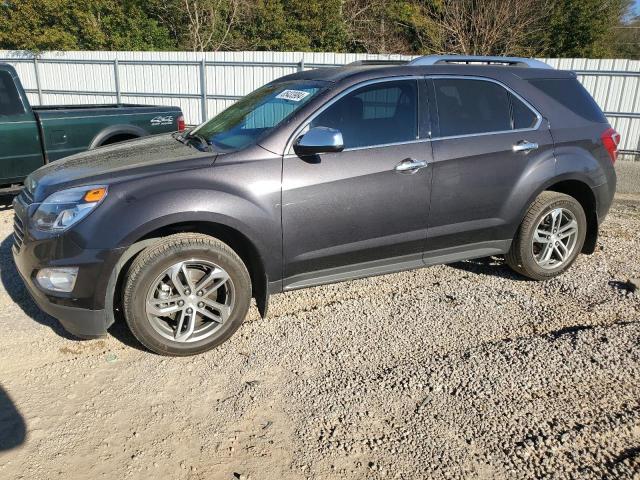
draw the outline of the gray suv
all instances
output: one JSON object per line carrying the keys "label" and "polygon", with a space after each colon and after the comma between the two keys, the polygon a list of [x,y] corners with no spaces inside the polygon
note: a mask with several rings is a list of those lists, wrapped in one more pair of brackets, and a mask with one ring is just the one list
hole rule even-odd
{"label": "gray suv", "polygon": [[243,322],[253,296],[261,315],[266,315],[269,295],[289,290],[485,256],[504,255],[512,269],[531,279],[544,280],[563,273],[580,253],[593,253],[599,228],[612,202],[616,180],[613,166],[620,138],[573,73],[553,69],[543,63],[523,58],[427,56],[399,65],[365,63],[307,71],[280,78],[249,94],[212,119],[192,130],[104,147],[46,165],[30,175],[15,202],[15,262],[31,294],[42,309],[60,320],[67,330],[80,337],[102,336],[118,316],[124,317],[134,335],[149,349],[167,355],[191,355],[211,349],[228,339]]}

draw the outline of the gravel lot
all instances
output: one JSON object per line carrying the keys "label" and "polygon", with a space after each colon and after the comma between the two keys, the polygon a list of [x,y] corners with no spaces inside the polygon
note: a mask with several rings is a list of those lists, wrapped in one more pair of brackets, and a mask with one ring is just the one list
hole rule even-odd
{"label": "gravel lot", "polygon": [[640,277],[640,194],[620,193],[603,229],[596,255],[582,256],[563,277],[543,283],[530,282],[511,273],[499,258],[483,259],[289,293],[273,297],[269,318],[261,320],[254,309],[238,334],[217,350],[192,358],[164,358],[143,351],[121,324],[105,339],[81,342],[67,336],[53,319],[39,312],[23,288],[10,259],[11,209],[0,212],[0,329],[3,341],[0,368],[0,479],[105,478],[222,479],[447,478],[640,478],[640,290],[634,292],[627,279]]}

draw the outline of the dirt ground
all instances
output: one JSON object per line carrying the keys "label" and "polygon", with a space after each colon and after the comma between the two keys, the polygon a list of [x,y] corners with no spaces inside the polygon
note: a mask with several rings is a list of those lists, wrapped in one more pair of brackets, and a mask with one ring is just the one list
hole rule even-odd
{"label": "dirt ground", "polygon": [[293,292],[273,297],[269,318],[262,320],[254,309],[240,331],[219,349],[193,358],[165,358],[143,351],[123,325],[115,325],[107,338],[90,341],[74,340],[35,306],[21,284],[10,257],[12,210],[0,211],[0,330],[2,337],[0,369],[0,479],[85,479],[160,478],[164,479],[513,478],[640,478],[640,295],[627,280],[640,277],[640,195],[620,194],[603,228],[596,254],[580,257],[568,274],[544,283],[529,282],[509,271],[500,258],[484,259]]}

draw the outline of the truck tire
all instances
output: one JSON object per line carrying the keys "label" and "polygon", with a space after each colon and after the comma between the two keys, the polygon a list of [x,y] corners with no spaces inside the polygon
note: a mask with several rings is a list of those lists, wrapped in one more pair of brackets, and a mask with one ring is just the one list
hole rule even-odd
{"label": "truck tire", "polygon": [[182,233],[169,236],[142,251],[136,258],[129,269],[123,292],[123,304],[126,321],[134,336],[148,349],[161,355],[184,356],[198,354],[216,347],[231,337],[244,321],[251,301],[251,280],[245,264],[229,246],[217,239],[203,234]]}
{"label": "truck tire", "polygon": [[536,280],[546,280],[559,275],[568,269],[581,251],[586,237],[587,225],[585,213],[580,203],[571,196],[551,191],[545,191],[540,194],[529,208],[517,232],[510,249],[505,258],[508,265],[515,271],[529,278]]}

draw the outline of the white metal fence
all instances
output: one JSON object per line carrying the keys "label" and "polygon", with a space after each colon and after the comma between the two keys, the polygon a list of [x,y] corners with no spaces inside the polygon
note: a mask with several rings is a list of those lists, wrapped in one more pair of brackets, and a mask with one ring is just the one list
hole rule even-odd
{"label": "white metal fence", "polygon": [[[363,59],[409,59],[413,57],[396,55],[290,52],[210,52],[205,54],[189,52],[47,52],[35,57],[29,52],[0,50],[0,62],[10,63],[16,67],[31,102],[35,105],[97,103],[111,103],[115,102],[178,105],[182,108],[188,123],[195,124],[218,113],[243,95],[280,76],[307,69],[340,65]],[[604,111],[610,122],[623,136],[621,150],[640,155],[640,60],[571,59],[542,59],[556,68],[576,71],[579,79],[594,97]]]}

